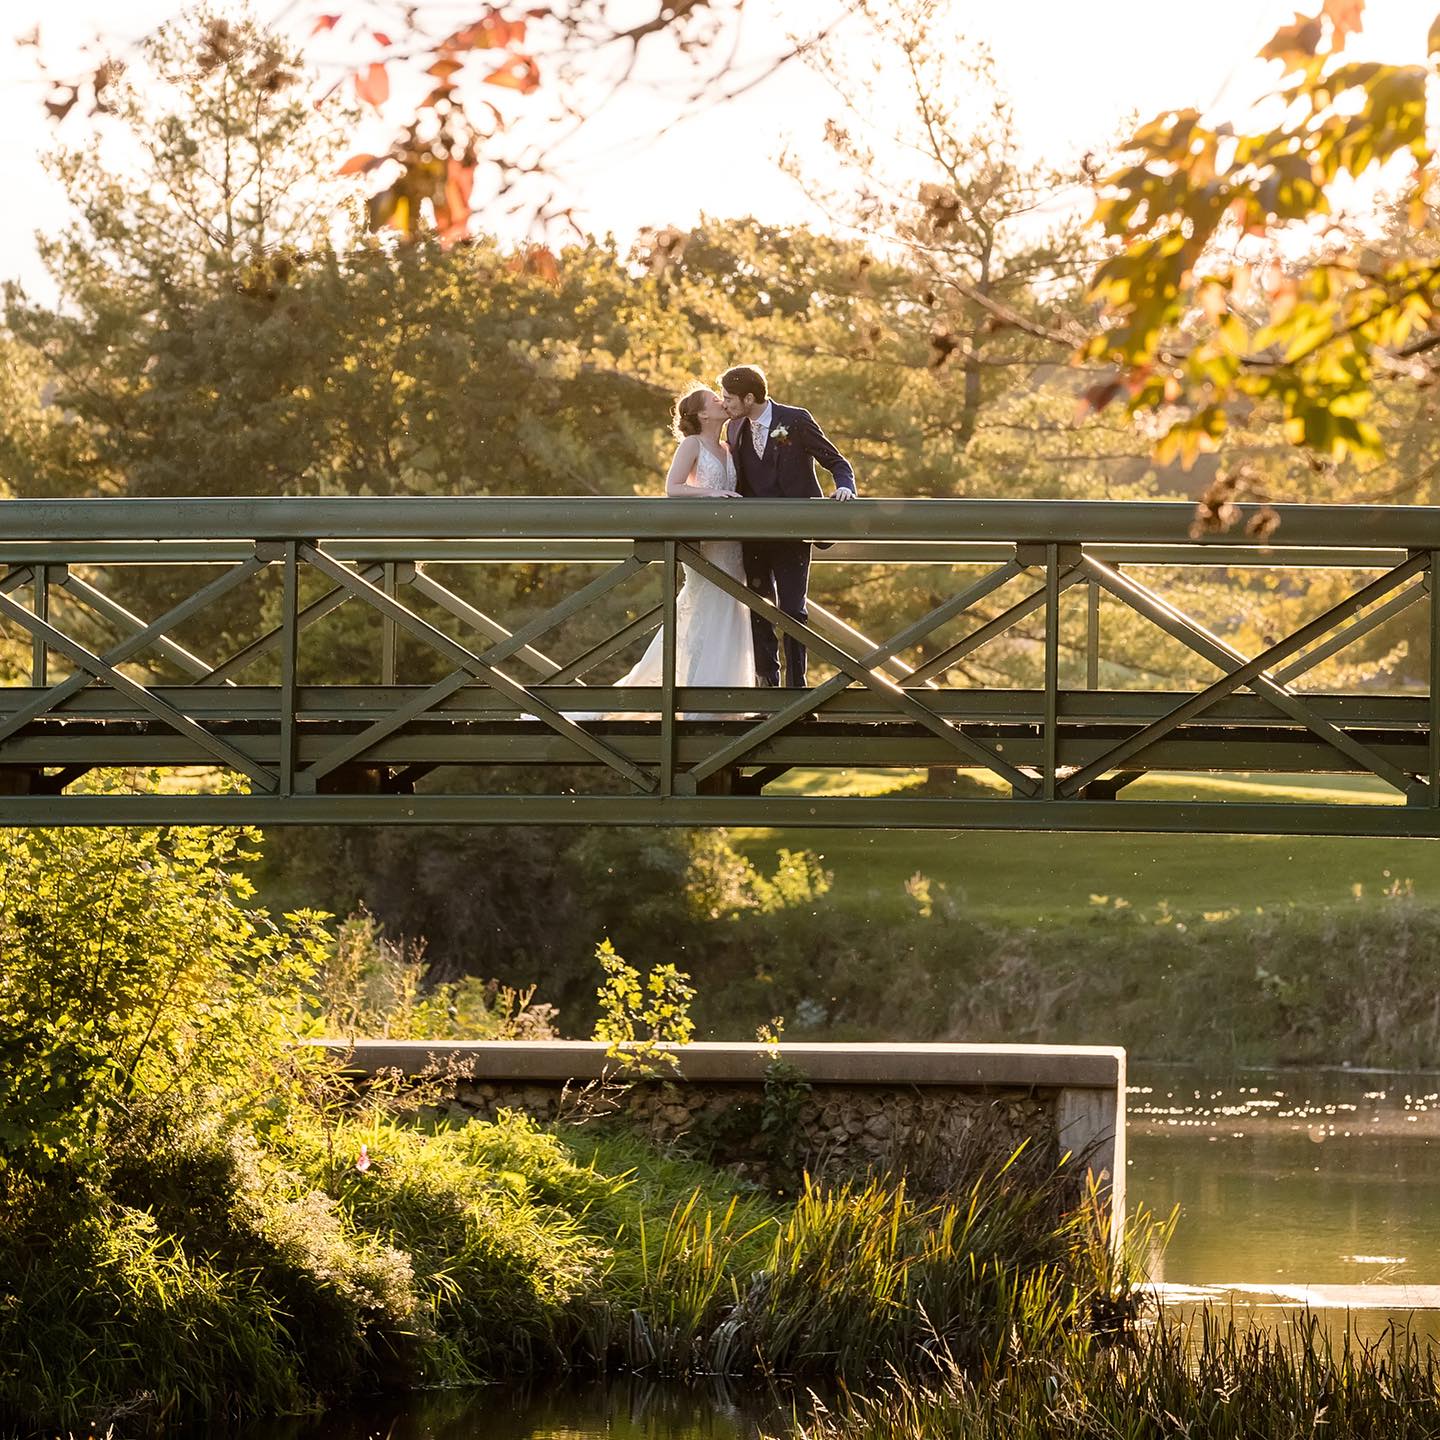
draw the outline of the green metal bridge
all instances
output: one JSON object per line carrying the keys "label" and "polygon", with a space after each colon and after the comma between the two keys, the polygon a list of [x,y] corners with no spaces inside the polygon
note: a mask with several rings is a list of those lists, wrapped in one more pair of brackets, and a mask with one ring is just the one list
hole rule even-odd
{"label": "green metal bridge", "polygon": [[[0,501],[0,824],[542,823],[902,827],[1440,836],[1440,512],[1416,507],[1279,507],[1279,528],[1262,544],[1240,522],[1225,535],[1191,538],[1192,506],[1183,503],[867,500],[847,504],[589,499],[290,499]],[[675,595],[681,566],[691,567],[808,645],[816,680],[807,690],[696,690],[675,685]],[[697,541],[820,537],[808,624],[787,618],[704,559]],[[1129,798],[1126,788],[1152,772],[1367,776],[1372,793],[1264,803]],[[1306,677],[1382,627],[1409,647],[1404,690],[1309,688]],[[826,772],[968,773],[963,792],[824,793]],[[905,566],[912,614],[880,638],[862,634],[843,597],[872,592]],[[1168,685],[1130,651],[1158,630],[1203,676]],[[664,682],[654,690],[611,687],[658,626],[664,634]],[[975,681],[971,659],[1004,646],[1029,680],[1009,689]],[[1236,639],[1266,604],[1276,613],[1246,654]]]}

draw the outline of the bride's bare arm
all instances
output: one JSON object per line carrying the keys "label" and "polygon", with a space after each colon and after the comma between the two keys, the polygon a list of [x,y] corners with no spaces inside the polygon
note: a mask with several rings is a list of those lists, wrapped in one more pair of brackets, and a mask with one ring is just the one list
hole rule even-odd
{"label": "bride's bare arm", "polygon": [[699,436],[689,435],[682,440],[677,447],[666,478],[665,491],[667,496],[691,496],[701,493],[687,483],[695,471],[698,459],[700,443]]}

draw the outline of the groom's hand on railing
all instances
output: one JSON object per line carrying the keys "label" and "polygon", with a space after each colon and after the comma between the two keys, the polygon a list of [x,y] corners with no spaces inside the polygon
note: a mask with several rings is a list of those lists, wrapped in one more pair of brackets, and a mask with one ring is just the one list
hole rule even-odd
{"label": "groom's hand on railing", "polygon": [[853,500],[855,497],[855,492],[847,486],[837,486],[834,491],[831,498],[835,500],[844,501]]}

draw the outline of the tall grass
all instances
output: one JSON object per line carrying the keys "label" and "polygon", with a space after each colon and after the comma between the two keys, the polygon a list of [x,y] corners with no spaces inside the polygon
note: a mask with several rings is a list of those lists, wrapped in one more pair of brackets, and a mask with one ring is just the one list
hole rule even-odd
{"label": "tall grass", "polygon": [[1060,1350],[1010,1354],[1001,1363],[970,1370],[948,1358],[941,1378],[929,1383],[902,1378],[865,1397],[848,1393],[838,1411],[813,1417],[803,1428],[810,1440],[1134,1440],[1303,1440],[1324,1436],[1360,1440],[1433,1440],[1440,1432],[1440,1361],[1434,1345],[1394,1325],[1381,1340],[1361,1342],[1347,1331],[1336,1342],[1313,1314],[1297,1317],[1284,1329],[1237,1325],[1234,1318],[1209,1309],[1184,1322],[1162,1315],[1123,1344],[1105,1345],[1077,1331]]}
{"label": "tall grass", "polygon": [[1035,1182],[1034,1167],[1017,1165],[1010,1163],[975,1180],[957,1199],[917,1206],[902,1182],[881,1180],[827,1187],[807,1179],[789,1212],[748,1224],[737,1217],[735,1201],[723,1209],[701,1203],[698,1193],[676,1206],[661,1235],[640,1232],[642,1271],[625,1323],[607,1335],[607,1349],[628,1367],[670,1374],[867,1375],[926,1368],[940,1356],[981,1362],[1011,1346],[1049,1348],[1069,1329],[1091,1327],[1125,1301],[1126,1270],[1109,1253],[1103,1210],[1093,1195],[1076,1207],[1074,1178],[1064,1167]]}

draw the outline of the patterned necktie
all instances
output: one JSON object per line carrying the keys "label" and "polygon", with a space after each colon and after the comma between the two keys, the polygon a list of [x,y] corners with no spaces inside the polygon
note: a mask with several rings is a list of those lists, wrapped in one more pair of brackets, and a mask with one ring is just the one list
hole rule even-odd
{"label": "patterned necktie", "polygon": [[760,427],[752,420],[750,428],[750,433],[752,448],[757,459],[763,459],[763,449],[760,438]]}

